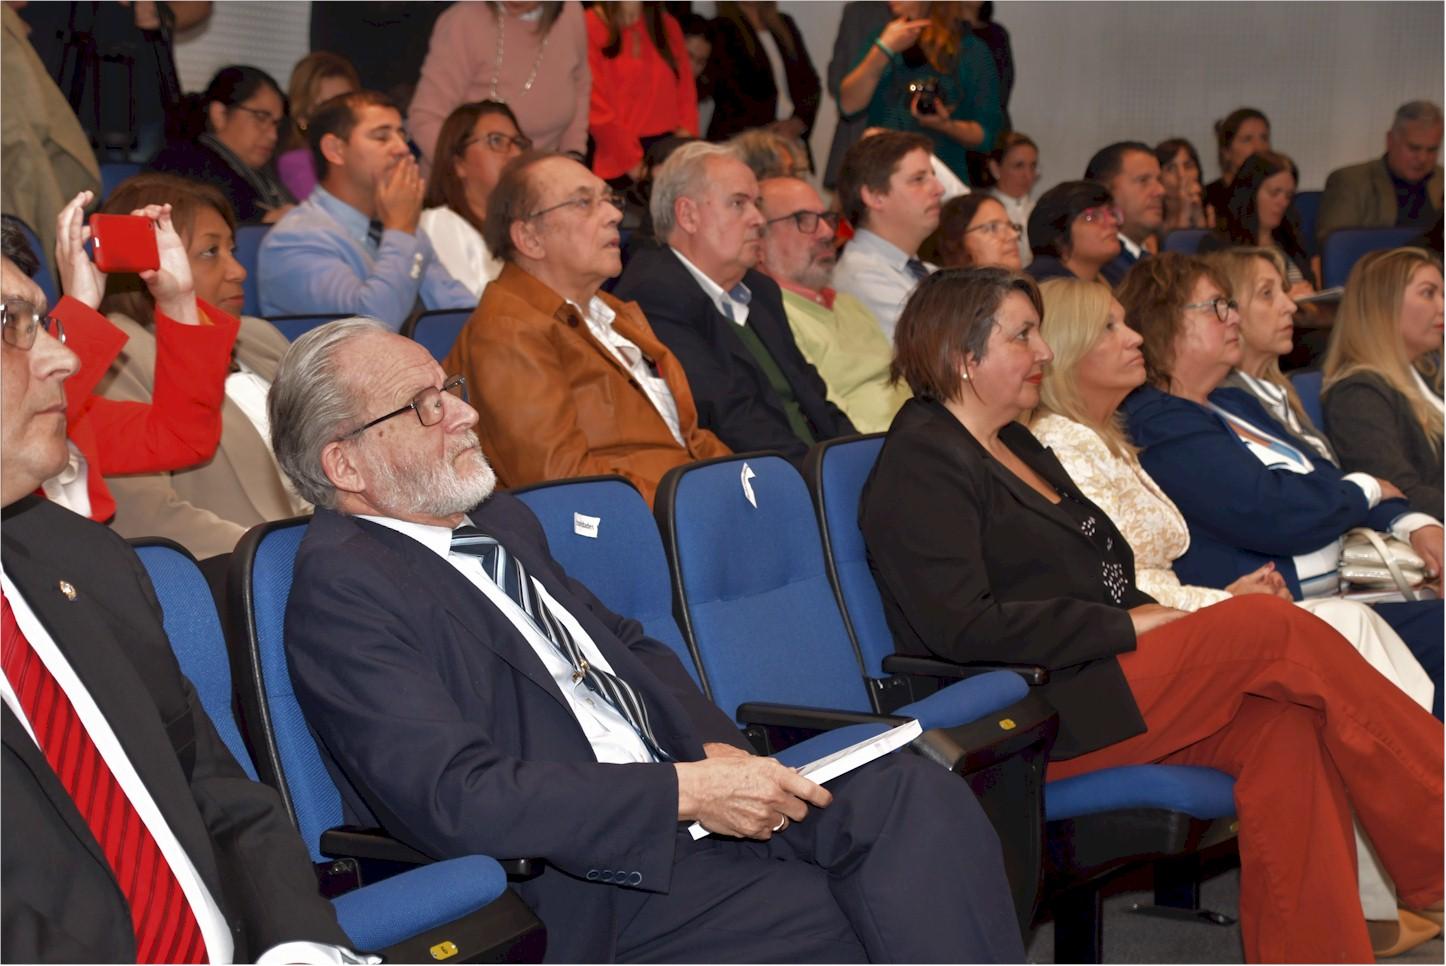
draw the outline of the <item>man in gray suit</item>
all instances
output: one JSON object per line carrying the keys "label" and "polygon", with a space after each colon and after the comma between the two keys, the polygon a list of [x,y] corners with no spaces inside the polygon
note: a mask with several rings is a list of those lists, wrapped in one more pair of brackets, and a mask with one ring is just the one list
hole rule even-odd
{"label": "man in gray suit", "polygon": [[1335,170],[1327,179],[1317,221],[1317,239],[1321,244],[1333,230],[1350,227],[1418,227],[1424,230],[1435,224],[1443,210],[1443,173],[1438,161],[1443,134],[1443,115],[1440,107],[1431,101],[1419,100],[1403,104],[1396,112],[1393,125],[1386,135],[1386,153],[1380,158]]}

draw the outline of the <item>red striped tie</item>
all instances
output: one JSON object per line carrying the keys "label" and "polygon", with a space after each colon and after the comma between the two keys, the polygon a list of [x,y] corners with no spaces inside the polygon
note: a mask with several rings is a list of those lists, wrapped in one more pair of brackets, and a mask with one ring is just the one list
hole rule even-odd
{"label": "red striped tie", "polygon": [[157,843],[103,759],[66,694],[19,629],[9,601],[0,594],[0,659],[5,673],[31,725],[40,747],[99,844],[130,907],[139,963],[201,963],[208,962],[203,938],[193,911]]}

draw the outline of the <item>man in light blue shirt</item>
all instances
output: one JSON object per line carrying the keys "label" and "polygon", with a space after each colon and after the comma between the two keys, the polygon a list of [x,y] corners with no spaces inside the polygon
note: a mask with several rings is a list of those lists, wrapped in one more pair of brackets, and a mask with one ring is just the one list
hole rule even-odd
{"label": "man in light blue shirt", "polygon": [[325,103],[311,119],[308,135],[319,176],[317,189],[269,230],[259,252],[259,287],[262,312],[268,317],[297,314],[363,315],[379,319],[396,331],[417,309],[472,308],[477,301],[468,288],[449,274],[437,258],[425,233],[418,226],[425,184],[405,140],[400,112],[383,94],[363,91],[338,96]]}
{"label": "man in light blue shirt", "polygon": [[856,297],[871,311],[890,340],[904,305],[918,282],[936,268],[916,256],[922,243],[938,226],[944,188],[932,170],[931,143],[923,135],[896,131],[885,131],[863,139],[848,150],[839,173],[838,194],[845,215],[856,230],[839,259],[834,274],[836,289]]}

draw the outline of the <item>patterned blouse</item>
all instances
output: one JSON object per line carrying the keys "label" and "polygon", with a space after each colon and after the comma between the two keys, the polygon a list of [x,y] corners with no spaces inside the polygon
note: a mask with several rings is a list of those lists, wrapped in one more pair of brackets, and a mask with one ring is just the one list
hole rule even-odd
{"label": "patterned blouse", "polygon": [[1173,571],[1173,562],[1189,548],[1189,532],[1182,514],[1133,456],[1124,459],[1111,453],[1101,437],[1087,426],[1052,413],[1039,419],[1029,428],[1043,445],[1050,447],[1081,492],[1109,516],[1135,552],[1136,586],[1165,606],[1192,611],[1232,597],[1229,592],[1213,588],[1183,585]]}

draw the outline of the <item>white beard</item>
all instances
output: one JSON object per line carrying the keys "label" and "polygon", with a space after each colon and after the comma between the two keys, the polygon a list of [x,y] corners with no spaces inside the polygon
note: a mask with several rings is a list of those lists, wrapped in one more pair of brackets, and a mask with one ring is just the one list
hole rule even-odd
{"label": "white beard", "polygon": [[[388,513],[398,512],[411,516],[447,517],[467,512],[488,498],[496,486],[496,474],[481,451],[478,436],[470,431],[452,446],[443,461],[398,466],[389,459],[367,460],[372,481],[370,502],[378,509]],[[477,472],[465,476],[457,469],[457,457],[470,448],[473,452],[469,459],[475,459],[481,466]]]}

